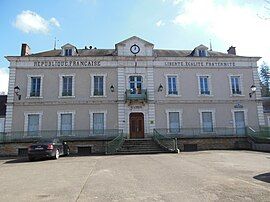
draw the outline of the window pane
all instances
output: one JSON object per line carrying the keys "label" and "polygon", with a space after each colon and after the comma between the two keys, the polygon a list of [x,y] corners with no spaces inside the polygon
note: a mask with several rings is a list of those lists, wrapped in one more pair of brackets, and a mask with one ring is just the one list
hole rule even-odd
{"label": "window pane", "polygon": [[72,81],[73,83],[72,78],[72,76],[64,76],[63,79],[63,85],[62,92],[62,96],[72,96]]}
{"label": "window pane", "polygon": [[175,76],[169,76],[168,79],[168,94],[173,94],[177,95],[178,94],[177,89],[176,83],[177,81],[176,79],[178,78]]}
{"label": "window pane", "polygon": [[202,118],[203,132],[213,132],[213,123],[212,116],[212,112],[202,112]]}
{"label": "window pane", "polygon": [[72,114],[61,114],[61,130],[67,131],[68,129],[69,131],[72,130]]}
{"label": "window pane", "polygon": [[104,94],[103,89],[104,89],[103,82],[103,76],[94,76],[94,95],[102,95]]}
{"label": "window pane", "polygon": [[179,112],[169,112],[169,132],[174,133],[176,133],[180,131],[180,125],[179,116]]}
{"label": "window pane", "polygon": [[34,114],[32,115],[28,115],[28,130],[30,133],[30,135],[35,135],[38,133],[33,133],[31,132],[35,132],[39,131],[39,116],[38,114]]}
{"label": "window pane", "polygon": [[39,77],[31,77],[31,87],[30,96],[35,97],[36,95],[36,97],[40,96],[40,86],[41,78]]}
{"label": "window pane", "polygon": [[94,113],[93,116],[93,133],[96,134],[103,134],[104,132],[104,113]]}

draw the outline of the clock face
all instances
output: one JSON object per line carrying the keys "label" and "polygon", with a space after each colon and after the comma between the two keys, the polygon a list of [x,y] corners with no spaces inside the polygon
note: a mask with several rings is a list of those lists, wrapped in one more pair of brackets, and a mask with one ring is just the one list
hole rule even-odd
{"label": "clock face", "polygon": [[130,47],[130,51],[134,54],[135,54],[139,53],[140,49],[141,48],[137,45],[135,44]]}

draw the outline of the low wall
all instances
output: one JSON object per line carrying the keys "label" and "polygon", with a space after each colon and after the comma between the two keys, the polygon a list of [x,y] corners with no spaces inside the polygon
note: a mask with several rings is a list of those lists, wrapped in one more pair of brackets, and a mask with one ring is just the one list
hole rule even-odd
{"label": "low wall", "polygon": [[240,149],[245,149],[249,150],[252,148],[250,143],[246,137],[207,137],[203,138],[180,138],[177,140],[178,144],[178,148],[182,151],[203,150],[219,150]]}
{"label": "low wall", "polygon": [[[107,141],[103,140],[88,140],[86,141],[67,141],[68,146],[69,145],[71,154],[78,154],[78,147],[91,147],[91,153],[94,154],[105,154]],[[7,143],[0,143],[0,156],[12,156],[25,155],[27,154],[27,150],[30,145],[34,143],[35,142],[11,142]]]}

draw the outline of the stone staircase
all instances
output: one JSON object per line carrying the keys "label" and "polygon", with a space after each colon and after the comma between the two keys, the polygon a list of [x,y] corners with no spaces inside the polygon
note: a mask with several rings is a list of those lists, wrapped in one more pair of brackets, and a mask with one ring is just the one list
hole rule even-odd
{"label": "stone staircase", "polygon": [[119,149],[118,150],[116,154],[149,154],[162,153],[166,153],[170,152],[161,147],[153,140],[149,138],[150,139],[125,139],[125,140],[121,148]]}

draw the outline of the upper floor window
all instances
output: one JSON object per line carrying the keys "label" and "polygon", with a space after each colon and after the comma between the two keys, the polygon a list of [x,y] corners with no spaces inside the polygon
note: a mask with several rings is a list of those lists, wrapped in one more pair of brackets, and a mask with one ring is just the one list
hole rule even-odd
{"label": "upper floor window", "polygon": [[59,85],[60,83],[59,90],[59,97],[73,97],[74,95],[74,91],[75,75],[73,74],[71,75],[59,75],[60,77],[60,81]]}
{"label": "upper floor window", "polygon": [[103,96],[104,94],[104,84],[103,86],[104,80],[104,76],[94,76],[94,96]]}
{"label": "upper floor window", "polygon": [[40,88],[41,78],[39,77],[31,77],[31,88],[30,97],[39,97],[40,95]]}
{"label": "upper floor window", "polygon": [[65,56],[72,56],[72,49],[70,48],[66,49],[65,50]]}
{"label": "upper floor window", "polygon": [[133,94],[141,94],[142,86],[142,81],[143,83],[142,76],[131,76],[129,77],[130,93]]}
{"label": "upper floor window", "polygon": [[73,83],[72,78],[74,77],[70,76],[63,76],[63,83],[62,92],[62,96],[72,96],[72,81]]}
{"label": "upper floor window", "polygon": [[178,95],[177,86],[177,76],[167,76],[167,81],[168,85],[167,94],[170,95]]}
{"label": "upper floor window", "polygon": [[209,76],[199,76],[200,92],[201,95],[210,95],[209,80]]}
{"label": "upper floor window", "polygon": [[91,76],[91,96],[100,97],[105,97],[106,95],[106,74],[94,74],[92,75]]}
{"label": "upper floor window", "polygon": [[231,91],[233,92],[230,92],[234,95],[240,95],[242,94],[240,84],[240,76],[232,76],[230,77],[231,87]]}
{"label": "upper floor window", "polygon": [[27,98],[41,98],[42,96],[42,85],[43,75],[28,75],[28,79],[27,92]]}

